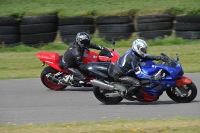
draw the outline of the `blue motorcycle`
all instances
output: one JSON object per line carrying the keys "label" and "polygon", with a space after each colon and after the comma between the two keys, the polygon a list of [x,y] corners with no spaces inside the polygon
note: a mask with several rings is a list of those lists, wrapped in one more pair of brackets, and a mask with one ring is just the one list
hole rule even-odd
{"label": "blue motorcycle", "polygon": [[[178,53],[175,59],[163,53],[160,54],[168,59],[164,62],[162,61],[158,62],[150,60],[143,60],[140,64],[141,71],[150,75],[160,75],[161,78],[158,80],[149,79],[144,77],[139,79],[142,85],[142,87],[138,92],[133,94],[132,97],[136,100],[142,102],[148,102],[157,101],[164,91],[166,91],[167,95],[174,101],[178,103],[186,103],[190,102],[195,99],[197,93],[197,89],[195,85],[192,80],[187,77],[183,76],[184,72],[179,62],[178,63],[179,58]],[[113,63],[105,62],[99,62],[97,63],[90,63],[88,69],[92,75],[94,75],[96,78],[90,81],[93,86],[93,92],[96,98],[101,102],[105,104],[117,104],[121,102],[123,98],[120,92],[126,90],[129,86],[128,84],[124,84],[117,82],[114,78],[110,76],[112,72],[114,67]],[[136,76],[134,73],[128,76]]]}

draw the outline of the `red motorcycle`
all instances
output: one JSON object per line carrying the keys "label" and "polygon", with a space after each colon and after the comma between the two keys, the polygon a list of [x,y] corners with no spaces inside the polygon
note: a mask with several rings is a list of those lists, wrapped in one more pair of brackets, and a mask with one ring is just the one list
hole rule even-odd
{"label": "red motorcycle", "polygon": [[[65,89],[68,85],[70,85],[74,87],[80,87],[80,84],[73,82],[71,82],[68,84],[62,82],[59,80],[65,77],[65,76],[70,74],[71,73],[63,68],[62,59],[62,55],[61,55],[56,52],[39,52],[38,51],[37,56],[42,62],[42,66],[46,65],[44,64],[49,65],[45,68],[44,68],[42,72],[40,77],[43,84],[48,88],[52,90],[61,90]],[[107,61],[108,62],[116,62],[120,56],[119,55],[114,49],[114,47],[113,48],[113,49],[106,48],[102,50],[98,53],[86,49],[82,58],[83,58],[84,63],[87,64],[91,62],[105,62],[105,66]],[[87,76],[86,83],[82,86],[87,87],[92,87],[92,86],[89,81],[93,79],[93,75],[88,74]],[[113,46],[114,46],[115,42],[112,42]],[[108,66],[109,63],[107,63]]]}

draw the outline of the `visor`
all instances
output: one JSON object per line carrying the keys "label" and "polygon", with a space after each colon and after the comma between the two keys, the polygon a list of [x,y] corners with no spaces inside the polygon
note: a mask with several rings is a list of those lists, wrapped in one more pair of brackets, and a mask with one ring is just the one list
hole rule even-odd
{"label": "visor", "polygon": [[90,46],[90,40],[84,39],[86,40],[82,40],[81,43],[81,44],[85,45],[83,46],[89,48]]}
{"label": "visor", "polygon": [[147,53],[147,49],[145,48],[141,48],[140,51],[144,53]]}

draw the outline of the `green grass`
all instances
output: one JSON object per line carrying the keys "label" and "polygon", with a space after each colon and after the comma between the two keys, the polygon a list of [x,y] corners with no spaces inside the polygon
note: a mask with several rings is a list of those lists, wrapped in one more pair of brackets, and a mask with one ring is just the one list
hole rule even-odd
{"label": "green grass", "polygon": [[48,125],[35,125],[34,123],[30,123],[26,125],[22,125],[20,126],[10,122],[7,123],[7,126],[0,126],[0,132],[3,133],[28,133],[26,132],[33,133],[85,133],[199,133],[200,129],[200,118],[173,118],[171,119],[161,119],[139,120],[115,120],[111,121],[93,122],[82,122],[64,123],[60,123]]}
{"label": "green grass", "polygon": [[[35,48],[23,45],[22,42],[19,46],[11,47],[6,47],[2,44],[0,44],[0,52],[22,52],[46,50],[62,50],[68,48],[69,44],[65,44],[62,42],[60,37],[57,37],[54,42],[47,44],[41,44],[41,46],[37,48]],[[170,36],[166,36],[163,38],[157,38],[153,40],[149,40],[145,41],[147,42],[149,46],[166,46],[177,45],[181,47],[181,45],[187,45],[200,44],[200,40],[187,40],[180,38],[177,37],[177,38],[172,35]],[[91,36],[91,42],[101,46],[112,47],[111,42],[112,41],[107,41],[102,38],[99,37],[97,32],[92,35]],[[124,39],[116,41],[116,45],[114,45],[118,48],[123,47],[131,47],[133,40],[137,39],[138,37],[134,32],[131,37],[128,39],[124,40]]]}
{"label": "green grass", "polygon": [[[22,45],[12,48],[1,48],[0,51],[0,79],[4,79],[23,78],[39,78],[41,72],[44,67],[41,66],[41,61],[36,57],[36,53],[40,51],[54,51],[60,53],[58,54],[63,54],[68,47],[67,45],[63,44],[57,44],[54,43],[47,45],[37,49],[35,48],[26,47]],[[200,52],[200,43],[198,44],[193,44],[175,45],[151,46],[151,42],[148,49],[148,53],[156,55],[160,55],[161,51],[173,57],[175,57],[175,53],[179,53],[180,57],[180,61],[179,61],[182,65],[185,72],[200,72],[200,56],[199,58]],[[129,43],[129,47],[117,47],[115,50],[121,55],[131,47],[131,43]],[[108,44],[107,45],[111,48],[113,47],[112,46]],[[118,46],[118,42],[117,41],[116,46]],[[98,38],[96,41],[98,42]],[[103,46],[103,41],[102,44]],[[14,48],[14,53],[13,51]]]}
{"label": "green grass", "polygon": [[[63,54],[68,47],[68,45],[62,43],[58,37],[54,43],[50,43],[41,47],[37,48],[21,45],[14,47],[10,47],[12,48],[2,46],[0,49],[0,61],[1,59],[0,66],[0,79],[27,78],[39,78],[41,72],[44,67],[41,66],[41,61],[36,57],[36,53],[40,51],[55,51],[61,54]],[[190,41],[184,40],[180,38],[175,38],[171,36],[172,37],[166,37],[163,39],[157,39],[153,41],[147,41],[149,47],[148,49],[148,53],[156,55],[160,55],[161,51],[173,57],[175,57],[175,53],[179,53],[180,57],[180,61],[179,61],[182,65],[185,72],[200,72],[200,57],[199,59],[200,51],[200,41]],[[126,51],[131,48],[132,42],[135,38],[134,36],[128,40],[126,40],[116,41],[116,50],[121,56]],[[94,34],[91,41],[92,42],[96,44],[112,48],[112,46],[110,42],[106,42],[101,38],[99,38],[97,34]]]}
{"label": "green grass", "polygon": [[131,15],[135,14],[138,15],[142,14],[163,13],[167,13],[175,15],[175,14],[179,15],[180,14],[200,14],[200,7],[199,0],[143,0],[85,0],[30,0],[0,0],[0,16],[7,16],[14,15],[20,18],[21,17],[25,15],[26,16],[31,15],[39,15],[56,13],[60,16],[58,17],[69,16],[88,16],[111,15],[127,15],[127,14]]}

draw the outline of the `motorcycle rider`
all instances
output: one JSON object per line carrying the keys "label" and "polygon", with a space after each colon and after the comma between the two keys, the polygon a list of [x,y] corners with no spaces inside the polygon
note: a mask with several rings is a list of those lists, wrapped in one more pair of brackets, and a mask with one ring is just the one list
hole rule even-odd
{"label": "motorcycle rider", "polygon": [[84,53],[85,49],[93,48],[98,50],[102,50],[104,47],[99,46],[95,44],[90,43],[90,35],[85,32],[78,32],[76,36],[76,40],[70,45],[68,49],[64,54],[62,60],[63,65],[64,69],[68,70],[72,75],[68,75],[64,77],[66,78],[61,79],[61,82],[69,83],[68,82],[73,79],[77,83],[81,84],[85,83],[85,81],[87,70],[87,65],[83,63],[82,57]]}
{"label": "motorcycle rider", "polygon": [[[140,82],[137,78],[141,78],[157,80],[161,79],[160,75],[156,75],[156,74],[153,76],[147,75],[147,74],[142,72],[139,64],[142,59],[159,60],[167,61],[166,57],[160,56],[155,56],[147,54],[147,44],[144,40],[140,39],[135,39],[132,44],[132,48],[126,52],[123,56],[122,55],[114,65],[116,70],[112,76],[113,77],[120,82],[123,83],[131,85],[126,91],[122,92],[121,93],[122,96],[127,99],[133,101],[134,99],[131,95],[137,93],[141,87],[141,83]],[[132,72],[136,73],[134,77],[128,76],[126,76]]]}

